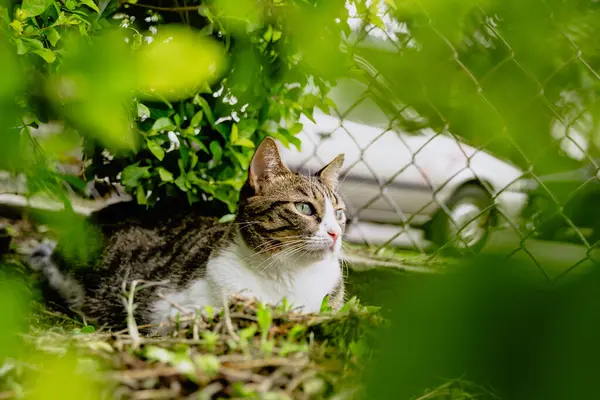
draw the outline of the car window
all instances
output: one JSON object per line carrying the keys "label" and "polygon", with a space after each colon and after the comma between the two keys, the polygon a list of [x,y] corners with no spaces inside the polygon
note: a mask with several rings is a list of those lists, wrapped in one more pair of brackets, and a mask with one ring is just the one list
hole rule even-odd
{"label": "car window", "polygon": [[414,109],[410,108],[395,109],[394,105],[385,103],[385,99],[376,98],[373,90],[366,84],[355,79],[348,78],[344,78],[339,80],[337,85],[330,92],[329,97],[333,100],[337,107],[337,113],[334,111],[332,115],[338,115],[343,120],[359,123],[384,129],[395,128],[398,130],[416,132],[423,127],[423,120]]}
{"label": "car window", "polygon": [[354,122],[382,128],[388,128],[393,119],[393,115],[387,115],[376,103],[372,94],[367,85],[354,79],[349,79],[345,78],[339,80],[338,84],[332,89],[329,95],[336,105],[340,118]]}

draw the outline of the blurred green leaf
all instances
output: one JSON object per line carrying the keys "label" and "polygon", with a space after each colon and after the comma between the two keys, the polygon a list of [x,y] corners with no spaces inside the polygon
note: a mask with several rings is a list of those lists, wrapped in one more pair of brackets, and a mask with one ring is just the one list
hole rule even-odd
{"label": "blurred green leaf", "polygon": [[100,11],[98,7],[93,0],[81,0],[81,3],[89,7],[93,10],[100,14]]}
{"label": "blurred green leaf", "polygon": [[21,136],[19,130],[14,128],[17,126],[17,112],[14,101],[23,84],[22,77],[22,72],[9,44],[5,36],[0,35],[0,68],[0,136],[2,139],[2,146],[0,146],[0,169],[7,169],[11,170],[22,165],[21,151],[20,150]]}
{"label": "blurred green leaf", "polygon": [[63,37],[64,47],[69,49],[63,61],[59,72],[50,79],[47,92],[58,110],[62,111],[69,122],[82,133],[96,140],[112,151],[129,151],[137,149],[139,138],[132,129],[132,123],[125,105],[131,102],[135,79],[131,55],[120,30],[104,30],[90,45],[80,38],[71,35],[67,38]]}
{"label": "blurred green leaf", "polygon": [[56,46],[61,37],[57,30],[53,27],[49,27],[46,32],[46,36],[48,40],[52,46]]}
{"label": "blurred green leaf", "polygon": [[46,226],[57,235],[59,239],[56,251],[64,259],[74,268],[87,268],[93,265],[102,247],[102,237],[100,232],[96,226],[84,216],[77,214],[70,208],[65,209],[55,213],[46,213],[42,211],[32,211],[32,217],[39,224]]}
{"label": "blurred green leaf", "polygon": [[40,366],[36,373],[29,375],[25,385],[28,389],[26,396],[27,399],[38,400],[59,398],[66,400],[74,400],[87,399],[91,400],[102,399],[102,390],[103,388],[93,376],[100,373],[100,369],[89,371],[89,365],[87,371],[81,367],[83,363],[79,361],[75,355],[70,352],[64,356],[59,358],[41,354],[37,355],[35,362]]}
{"label": "blurred green leaf", "polygon": [[86,325],[80,329],[81,333],[88,334],[95,333],[96,331],[95,327],[91,325]]}
{"label": "blurred green leaf", "polygon": [[270,309],[266,307],[261,303],[260,303],[257,311],[257,315],[258,323],[263,339],[266,339],[272,324],[272,317]]}
{"label": "blurred green leaf", "polygon": [[39,15],[43,13],[53,2],[53,0],[23,0],[21,8],[27,12],[28,17],[34,17]]}
{"label": "blurred green leaf", "polygon": [[191,29],[175,25],[165,25],[160,28],[150,44],[143,45],[136,53],[137,76],[138,88],[141,96],[145,98],[165,98],[171,100],[177,100],[193,96],[207,82],[212,82],[219,78],[225,65],[225,59],[223,50],[219,44],[208,37],[202,35]]}
{"label": "blurred green leaf", "polygon": [[220,362],[218,358],[214,355],[210,354],[204,355],[196,355],[193,360],[195,364],[199,367],[201,371],[205,373],[209,376],[215,376],[218,372],[220,368]]}
{"label": "blurred green leaf", "polygon": [[4,306],[0,314],[0,346],[0,359],[16,356],[20,347],[19,334],[24,333],[28,321],[30,294],[27,289],[24,282],[16,276],[8,275],[9,267],[0,263],[0,301]]}

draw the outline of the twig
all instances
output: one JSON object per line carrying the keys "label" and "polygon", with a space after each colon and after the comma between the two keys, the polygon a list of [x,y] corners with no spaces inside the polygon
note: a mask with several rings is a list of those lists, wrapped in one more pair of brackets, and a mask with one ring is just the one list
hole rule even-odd
{"label": "twig", "polygon": [[187,399],[192,400],[200,399],[205,398],[211,398],[225,387],[220,382],[213,382],[200,390],[194,393],[187,397]]}
{"label": "twig", "polygon": [[272,358],[249,360],[243,360],[239,362],[231,361],[226,363],[228,367],[234,367],[238,369],[250,369],[268,367],[272,366],[273,367],[289,366],[298,367],[302,367],[308,365],[308,359],[295,360],[291,360],[283,357],[279,358],[272,357]]}
{"label": "twig", "polygon": [[231,318],[229,312],[229,307],[226,296],[222,295],[223,308],[224,312],[224,319],[225,325],[229,334],[235,341],[239,341],[240,340],[239,336],[235,333]]}
{"label": "twig", "polygon": [[186,310],[180,305],[170,300],[165,296],[161,293],[158,293],[158,297],[163,300],[170,304],[171,306],[175,308],[183,314],[188,316],[193,315],[193,313],[187,310]]}
{"label": "twig", "polygon": [[418,398],[415,400],[425,400],[434,397],[443,393],[447,393],[448,389],[451,387],[454,382],[450,381],[452,382],[447,382],[439,386],[433,390]]}
{"label": "twig", "polygon": [[[112,333],[113,336],[119,336],[125,334],[129,332],[128,328],[126,328],[119,331]],[[151,328],[157,325],[154,324],[143,324],[145,325],[140,325],[136,327],[139,329]]]}
{"label": "twig", "polygon": [[85,326],[82,322],[78,321],[67,316],[61,313],[55,312],[50,311],[45,309],[41,309],[41,313],[57,318],[62,319],[62,320],[76,324],[76,325]]}
{"label": "twig", "polygon": [[125,5],[134,6],[159,11],[175,12],[190,11],[198,10],[199,9],[203,7],[201,5],[197,6],[172,7],[166,7],[154,6],[136,3],[132,3],[124,2],[121,4]]}
{"label": "twig", "polygon": [[146,390],[142,390],[136,391],[132,393],[132,399],[141,400],[161,399],[172,398],[179,398],[180,390],[168,389],[148,389]]}
{"label": "twig", "polygon": [[116,380],[131,379],[140,380],[157,377],[178,375],[182,373],[176,368],[172,367],[161,367],[163,368],[142,369],[138,369],[122,371],[111,374],[111,377]]}
{"label": "twig", "polygon": [[281,378],[284,374],[284,370],[282,369],[278,369],[270,376],[257,386],[257,391],[263,393],[269,391],[272,387],[275,381],[276,381]]}
{"label": "twig", "polygon": [[127,322],[128,332],[132,340],[132,344],[134,349],[138,349],[140,344],[140,337],[137,325],[135,320],[134,313],[134,301],[135,289],[139,281],[135,280],[131,282],[129,294],[128,294],[126,303],[127,317]]}
{"label": "twig", "polygon": [[231,318],[238,319],[243,319],[255,322],[257,322],[259,318],[241,313],[231,313],[230,316]]}
{"label": "twig", "polygon": [[298,376],[297,376],[289,382],[286,388],[286,393],[291,396],[294,390],[303,382],[308,379],[312,377],[317,373],[313,370],[309,370]]}
{"label": "twig", "polygon": [[251,381],[259,383],[262,383],[266,378],[263,376],[249,372],[243,371],[237,371],[237,370],[224,367],[219,368],[219,372],[228,378],[234,380],[242,380]]}

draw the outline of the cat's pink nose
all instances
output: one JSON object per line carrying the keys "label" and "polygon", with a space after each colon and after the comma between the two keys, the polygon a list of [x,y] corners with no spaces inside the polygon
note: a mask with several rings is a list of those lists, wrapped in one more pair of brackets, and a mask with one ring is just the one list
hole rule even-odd
{"label": "cat's pink nose", "polygon": [[328,233],[331,237],[333,239],[333,243],[335,243],[339,235],[337,232],[329,231],[328,232]]}

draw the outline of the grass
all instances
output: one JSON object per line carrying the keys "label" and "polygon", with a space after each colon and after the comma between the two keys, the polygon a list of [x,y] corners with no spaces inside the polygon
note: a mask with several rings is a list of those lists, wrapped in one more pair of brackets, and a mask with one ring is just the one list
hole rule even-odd
{"label": "grass", "polygon": [[[98,397],[147,399],[158,398],[241,398],[327,398],[334,394],[351,399],[360,389],[355,378],[361,373],[361,358],[366,355],[365,333],[379,325],[382,319],[371,309],[359,306],[356,301],[350,301],[339,313],[302,314],[280,307],[269,307],[244,298],[233,298],[224,312],[201,315],[182,315],[162,325],[171,333],[164,336],[149,336],[138,333],[147,327],[134,325],[123,331],[111,332],[95,329],[39,306],[33,310],[30,328],[22,337],[19,357],[6,361],[0,369],[0,398],[20,397],[21,393],[36,392],[36,387],[27,386],[27,382],[36,382],[48,363],[39,361],[57,354],[64,356],[69,354],[76,359],[77,369],[94,364],[96,369],[84,391],[97,392]],[[44,391],[46,398],[54,398],[71,379],[80,379],[73,373]]]}
{"label": "grass", "polygon": [[[390,310],[377,310],[360,304],[381,304],[379,300],[395,293],[401,293],[403,285],[409,285],[417,276],[401,269],[387,268],[348,270],[347,291],[353,296],[339,313],[333,313],[325,307],[320,314],[299,314],[285,305],[277,307],[266,306],[245,298],[233,298],[221,313],[208,310],[203,314],[183,314],[163,324],[166,336],[147,335],[148,326],[138,326],[133,318],[134,299],[130,296],[128,328],[116,333],[85,324],[48,308],[40,302],[35,289],[36,278],[20,262],[16,252],[47,235],[46,230],[23,221],[6,221],[14,238],[9,255],[4,255],[0,273],[26,278],[29,299],[23,312],[7,322],[2,320],[7,310],[0,314],[0,345],[7,340],[12,344],[0,349],[0,398],[66,399],[97,398],[157,399],[182,398],[198,399],[229,398],[292,399],[355,399],[363,394],[363,380],[372,352],[372,340],[384,322],[383,318]],[[458,380],[443,383],[440,387],[427,390],[420,399],[478,398],[472,386]],[[377,256],[381,260],[399,260],[403,263],[431,268],[434,264],[416,253],[385,250]],[[367,254],[371,250],[353,245],[351,252]],[[125,296],[136,292],[125,291]]]}

